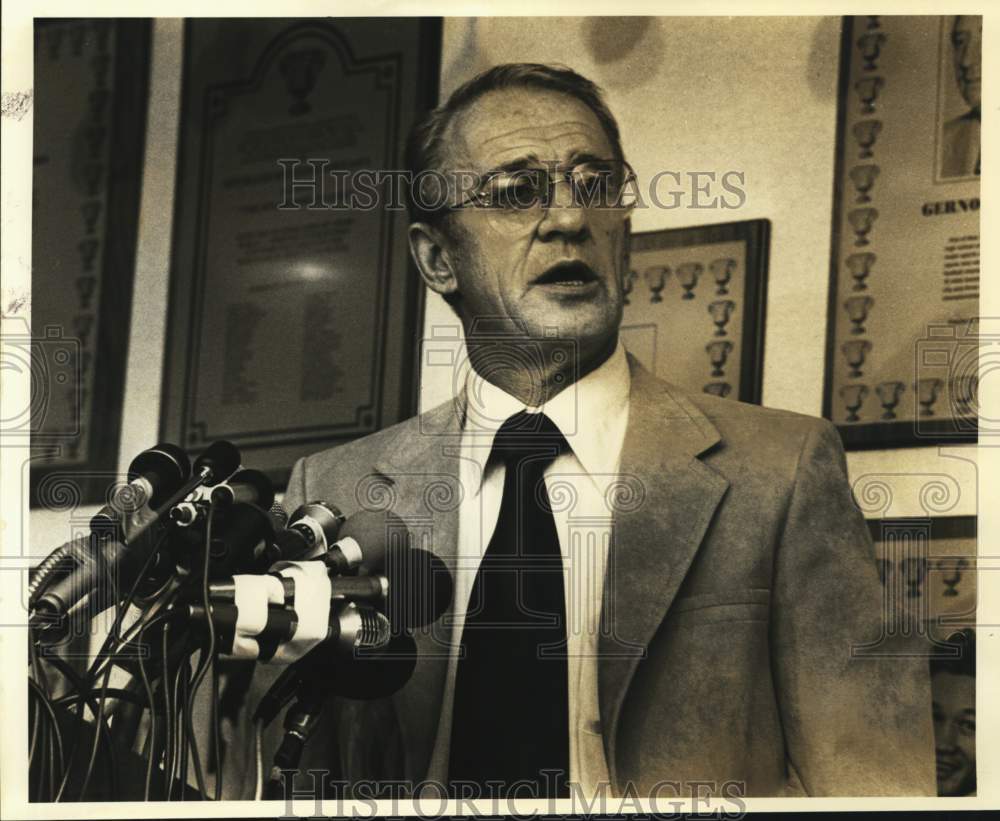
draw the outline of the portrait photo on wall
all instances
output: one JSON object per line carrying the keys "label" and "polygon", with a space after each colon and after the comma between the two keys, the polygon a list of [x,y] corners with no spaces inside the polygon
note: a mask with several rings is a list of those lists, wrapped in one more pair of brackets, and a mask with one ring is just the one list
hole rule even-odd
{"label": "portrait photo on wall", "polygon": [[971,15],[958,15],[943,17],[940,37],[938,131],[938,158],[937,177],[941,182],[980,177],[981,171],[981,135],[982,55],[982,17]]}

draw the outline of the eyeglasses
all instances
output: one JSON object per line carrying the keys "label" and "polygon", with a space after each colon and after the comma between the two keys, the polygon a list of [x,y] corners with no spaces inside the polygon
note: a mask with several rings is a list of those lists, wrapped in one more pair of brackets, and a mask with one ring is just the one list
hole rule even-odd
{"label": "eyeglasses", "polygon": [[591,209],[597,209],[622,217],[627,216],[636,203],[636,174],[626,161],[601,159],[581,162],[569,168],[543,167],[529,167],[493,172],[476,181],[475,188],[455,205],[447,206],[445,210],[458,210],[466,208],[484,208],[520,220],[541,218],[541,209],[550,207],[553,200],[555,186],[561,182],[569,184],[573,206]]}

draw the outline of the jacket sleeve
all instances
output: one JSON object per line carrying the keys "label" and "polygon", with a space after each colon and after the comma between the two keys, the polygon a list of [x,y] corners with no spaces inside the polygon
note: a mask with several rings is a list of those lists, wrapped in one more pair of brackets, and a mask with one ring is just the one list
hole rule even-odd
{"label": "jacket sleeve", "polygon": [[832,424],[820,420],[805,435],[776,559],[771,634],[771,665],[777,689],[790,775],[810,795],[934,795],[936,790],[932,715],[926,643],[910,642],[908,646],[886,632],[889,611],[876,569],[874,550],[863,516],[852,499],[841,440]]}

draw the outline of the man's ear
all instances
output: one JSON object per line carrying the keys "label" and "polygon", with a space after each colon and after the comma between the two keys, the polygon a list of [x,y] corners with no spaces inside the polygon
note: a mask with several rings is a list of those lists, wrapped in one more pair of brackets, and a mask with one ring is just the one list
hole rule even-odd
{"label": "man's ear", "polygon": [[424,281],[430,289],[443,296],[457,292],[458,284],[450,257],[443,245],[443,238],[440,231],[434,227],[425,223],[417,222],[409,226],[408,235],[410,251]]}

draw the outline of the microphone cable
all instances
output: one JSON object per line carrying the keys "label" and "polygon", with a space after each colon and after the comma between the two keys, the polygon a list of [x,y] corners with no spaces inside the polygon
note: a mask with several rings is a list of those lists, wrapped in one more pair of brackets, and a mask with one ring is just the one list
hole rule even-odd
{"label": "microphone cable", "polygon": [[[187,701],[187,722],[186,726],[191,746],[191,753],[199,789],[203,797],[207,797],[198,748],[197,738],[194,733],[192,717],[194,701],[198,690],[210,666],[214,668],[217,642],[214,621],[211,617],[212,613],[209,585],[210,549],[215,514],[217,509],[217,501],[211,499],[206,524],[205,549],[202,578],[202,599],[207,617],[208,641],[207,648],[203,648],[191,686]],[[221,794],[221,773],[217,773],[215,794],[218,798]]]}
{"label": "microphone cable", "polygon": [[[123,647],[121,633],[122,621],[130,606],[141,583],[162,546],[162,537],[147,557],[124,601],[116,596],[115,603],[115,619],[111,629],[89,670],[85,681],[89,689],[99,673],[97,671],[103,656],[114,647],[113,651],[102,668],[103,678],[97,713],[95,717],[95,731],[88,764],[80,792],[80,799],[84,797],[91,780],[102,735],[98,729],[104,725],[104,716],[106,711],[107,693],[111,673],[114,668],[114,656],[121,652]],[[55,801],[60,801],[67,782],[65,778]],[[107,568],[109,584],[114,582],[110,577],[110,568]],[[111,756],[115,755],[114,747],[109,744]],[[83,713],[82,702],[78,715]],[[116,772],[118,767],[114,767],[112,772]]]}

